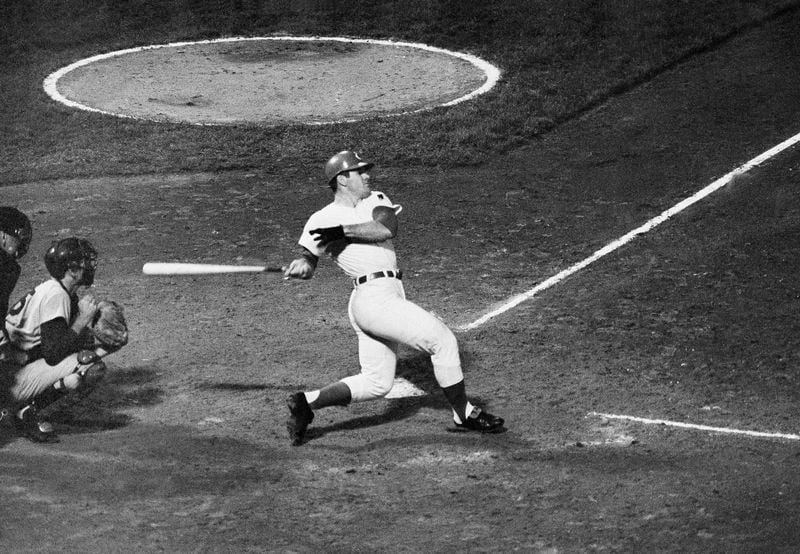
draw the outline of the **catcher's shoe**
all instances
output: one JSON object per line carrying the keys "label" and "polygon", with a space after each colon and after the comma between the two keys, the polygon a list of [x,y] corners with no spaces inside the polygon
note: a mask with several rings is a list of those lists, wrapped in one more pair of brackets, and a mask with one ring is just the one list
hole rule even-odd
{"label": "catcher's shoe", "polygon": [[41,443],[58,442],[59,439],[52,425],[48,422],[40,420],[35,407],[31,406],[22,413],[22,416],[16,415],[12,418],[14,423],[15,428],[18,434],[27,437],[30,441]]}
{"label": "catcher's shoe", "polygon": [[466,420],[461,423],[455,423],[455,431],[475,431],[483,433],[500,433],[506,431],[503,418],[490,414],[479,408],[475,408]]}
{"label": "catcher's shoe", "polygon": [[293,446],[301,445],[307,428],[314,419],[314,414],[307,401],[304,392],[298,392],[291,395],[287,402],[290,412],[290,416],[287,421],[287,429]]}

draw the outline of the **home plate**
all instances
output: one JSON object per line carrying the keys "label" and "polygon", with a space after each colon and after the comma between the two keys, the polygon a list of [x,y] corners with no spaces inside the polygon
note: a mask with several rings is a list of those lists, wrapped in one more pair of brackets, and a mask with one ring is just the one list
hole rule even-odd
{"label": "home plate", "polygon": [[407,380],[401,377],[396,377],[392,388],[385,398],[400,398],[422,396],[426,394],[425,392],[417,387]]}

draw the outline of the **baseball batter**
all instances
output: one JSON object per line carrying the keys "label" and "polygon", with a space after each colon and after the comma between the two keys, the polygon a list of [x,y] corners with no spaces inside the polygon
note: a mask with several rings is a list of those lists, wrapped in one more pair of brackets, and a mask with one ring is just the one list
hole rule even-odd
{"label": "baseball batter", "polygon": [[391,390],[395,375],[398,345],[403,343],[430,355],[436,379],[451,406],[456,427],[461,430],[484,432],[504,432],[504,420],[472,405],[467,398],[456,337],[442,321],[406,298],[392,240],[398,233],[398,215],[402,209],[381,192],[371,190],[368,171],[374,165],[364,161],[353,151],[341,151],[325,164],[325,173],[335,200],[309,217],[300,236],[301,256],[286,266],[285,278],[309,279],[313,276],[320,257],[326,254],[354,281],[349,304],[349,318],[358,338],[360,372],[318,390],[293,393],[288,400],[290,415],[286,425],[293,445],[301,444],[316,409],[382,398]]}
{"label": "baseball batter", "polygon": [[72,237],[54,243],[45,254],[45,265],[52,278],[38,285],[13,305],[5,319],[4,334],[0,344],[0,354],[5,364],[14,366],[13,381],[7,394],[15,404],[13,421],[18,432],[36,442],[56,442],[57,438],[52,425],[40,418],[40,410],[68,393],[89,392],[105,373],[105,364],[99,359],[109,352],[96,345],[90,329],[98,311],[98,302],[92,295],[77,296],[78,288],[92,286],[97,265],[97,252],[87,240]]}

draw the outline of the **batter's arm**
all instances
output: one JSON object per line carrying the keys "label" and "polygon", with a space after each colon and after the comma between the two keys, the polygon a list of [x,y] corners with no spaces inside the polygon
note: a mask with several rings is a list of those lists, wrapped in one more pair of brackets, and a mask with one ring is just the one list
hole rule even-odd
{"label": "batter's arm", "polygon": [[357,224],[343,225],[343,230],[346,238],[356,242],[379,242],[393,238],[397,235],[398,229],[398,220],[395,211],[391,207],[385,206],[378,206],[373,209],[372,215],[373,219],[372,221]]}
{"label": "batter's arm", "polygon": [[319,258],[307,249],[303,247],[299,257],[291,262],[284,270],[284,278],[308,279],[312,278],[317,266]]}

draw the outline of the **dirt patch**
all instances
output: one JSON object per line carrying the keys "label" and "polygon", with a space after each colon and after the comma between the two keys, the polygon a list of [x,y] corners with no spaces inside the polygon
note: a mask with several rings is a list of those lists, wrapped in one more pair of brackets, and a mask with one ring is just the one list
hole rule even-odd
{"label": "dirt patch", "polygon": [[89,60],[63,74],[55,84],[60,95],[75,106],[131,118],[204,124],[256,123],[264,125],[287,123],[324,123],[413,112],[456,101],[472,94],[486,84],[491,76],[463,55],[400,43],[313,39],[264,38],[187,43],[126,51]]}

